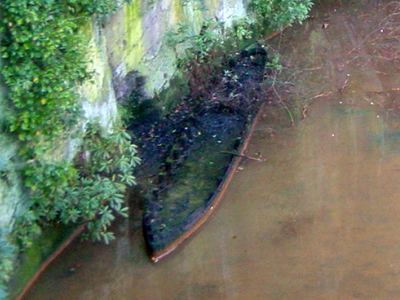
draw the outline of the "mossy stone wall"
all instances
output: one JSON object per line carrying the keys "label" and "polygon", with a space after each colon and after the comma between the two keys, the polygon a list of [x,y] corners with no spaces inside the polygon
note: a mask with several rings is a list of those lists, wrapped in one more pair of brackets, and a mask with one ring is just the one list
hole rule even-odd
{"label": "mossy stone wall", "polygon": [[[176,53],[165,44],[165,34],[180,24],[187,24],[198,34],[204,20],[212,18],[224,22],[229,26],[234,19],[246,16],[244,0],[133,0],[129,3],[124,5],[116,12],[102,21],[94,19],[81,29],[87,38],[88,46],[89,69],[93,72],[93,78],[77,88],[82,106],[83,115],[78,128],[82,128],[85,123],[92,120],[98,120],[105,127],[110,127],[117,115],[117,101],[141,86],[145,95],[159,102],[157,106],[169,109],[177,102],[175,90],[184,91],[183,78],[176,68]],[[16,216],[23,211],[25,195],[18,172],[18,144],[16,138],[6,133],[3,125],[10,107],[5,88],[0,81],[0,234],[11,229]],[[67,157],[72,158],[80,141],[73,140],[59,141],[49,155],[50,161]],[[12,279],[18,290],[33,272],[32,268],[19,265],[19,270],[29,269],[29,272],[18,272],[25,275]],[[43,238],[48,245],[58,245],[57,240],[65,234],[55,234]],[[44,258],[40,253],[35,261],[33,249],[27,255],[37,267]],[[144,87],[140,82],[139,78],[144,78]],[[46,249],[45,253],[52,253]],[[54,241],[49,243],[48,238]]]}

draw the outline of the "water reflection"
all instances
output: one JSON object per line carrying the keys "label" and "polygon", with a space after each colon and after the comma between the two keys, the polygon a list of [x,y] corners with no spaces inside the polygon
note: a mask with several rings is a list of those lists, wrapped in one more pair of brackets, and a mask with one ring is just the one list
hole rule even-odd
{"label": "water reflection", "polygon": [[168,259],[156,265],[151,264],[146,257],[140,230],[131,230],[140,227],[140,219],[127,221],[118,226],[118,240],[108,247],[86,243],[74,245],[49,269],[27,299],[136,299],[140,300],[203,299],[400,299],[400,186],[398,178],[400,173],[400,120],[396,113],[400,76],[396,60],[383,60],[376,57],[376,48],[386,41],[384,36],[369,35],[391,11],[383,7],[390,1],[350,1],[341,7],[336,1],[316,10],[314,18],[303,27],[291,29],[272,47],[281,47],[283,62],[289,71],[281,76],[296,84],[283,96],[299,103],[307,99],[307,118],[294,128],[282,128],[276,120],[284,117],[285,113],[276,108],[268,107],[249,148],[249,153],[262,153],[267,162],[245,161],[233,182],[219,211],[195,238],[185,247]]}

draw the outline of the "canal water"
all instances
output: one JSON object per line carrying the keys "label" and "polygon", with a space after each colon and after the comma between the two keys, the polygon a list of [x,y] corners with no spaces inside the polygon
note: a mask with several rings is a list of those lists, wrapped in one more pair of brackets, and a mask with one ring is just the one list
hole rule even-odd
{"label": "canal water", "polygon": [[[400,299],[400,116],[397,112],[400,101],[400,64],[397,56],[400,52],[399,1],[356,1],[334,1],[315,8],[311,19],[302,26],[291,28],[269,44],[270,50],[280,52],[283,70],[272,81],[274,88],[270,88],[270,94],[276,98],[265,110],[248,150],[248,155],[265,157],[266,161],[244,160],[215,215],[187,245],[165,260],[153,265],[145,254],[139,215],[117,225],[118,239],[108,246],[76,242],[45,272],[26,299],[127,299],[131,300],[276,299]],[[289,113],[296,105],[303,120],[290,127]]]}

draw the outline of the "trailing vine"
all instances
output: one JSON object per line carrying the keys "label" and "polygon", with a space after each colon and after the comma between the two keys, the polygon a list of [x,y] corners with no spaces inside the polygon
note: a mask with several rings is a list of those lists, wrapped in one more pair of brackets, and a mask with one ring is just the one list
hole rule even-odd
{"label": "trailing vine", "polygon": [[0,5],[1,16],[0,23],[0,31],[2,35],[0,53],[5,63],[1,71],[2,81],[6,84],[12,112],[5,126],[7,132],[16,136],[20,143],[19,155],[24,163],[20,170],[29,198],[25,212],[17,219],[12,235],[0,233],[0,299],[5,298],[5,284],[11,274],[15,252],[14,244],[22,248],[30,245],[35,237],[39,235],[43,227],[54,223],[71,224],[87,224],[88,235],[91,239],[109,242],[114,236],[108,229],[116,213],[126,216],[127,210],[124,204],[124,193],[126,188],[135,183],[132,170],[139,162],[135,146],[131,144],[131,139],[122,125],[116,125],[111,132],[106,132],[96,125],[88,124],[80,151],[73,162],[62,158],[52,161],[47,158],[50,151],[54,149],[55,141],[69,139],[81,115],[75,87],[92,76],[87,69],[86,51],[88,42],[79,29],[95,15],[103,16],[117,9],[117,0],[1,0]]}
{"label": "trailing vine", "polygon": [[298,22],[300,23],[308,17],[308,14],[313,4],[313,0],[251,0],[249,6],[255,17],[261,30],[261,31],[270,30],[282,30],[284,27],[292,24]]}

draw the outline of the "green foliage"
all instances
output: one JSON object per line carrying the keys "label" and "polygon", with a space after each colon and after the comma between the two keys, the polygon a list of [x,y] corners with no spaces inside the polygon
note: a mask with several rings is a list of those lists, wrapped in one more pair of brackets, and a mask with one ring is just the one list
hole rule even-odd
{"label": "green foliage", "polygon": [[[182,66],[191,61],[195,61],[201,63],[203,63],[211,51],[223,47],[223,38],[222,34],[223,30],[223,25],[221,22],[217,22],[213,20],[206,20],[203,24],[199,34],[195,33],[188,24],[179,24],[176,31],[171,31],[166,34],[166,41],[167,45],[175,49],[179,56],[178,66]],[[184,52],[182,54],[178,53],[180,51]]]}
{"label": "green foliage", "polygon": [[136,146],[131,144],[130,137],[123,127],[115,128],[112,133],[104,133],[99,126],[89,125],[82,146],[74,162],[65,161],[52,163],[34,162],[25,169],[26,183],[30,190],[32,203],[29,211],[25,213],[16,226],[16,234],[19,241],[23,246],[30,246],[33,237],[40,233],[40,225],[49,224],[56,222],[64,224],[87,224],[89,230],[87,235],[92,239],[108,243],[113,237],[112,233],[107,230],[114,218],[114,213],[127,216],[127,209],[124,204],[124,196],[126,188],[135,184],[135,180],[132,174],[134,168],[140,161],[137,155]]}
{"label": "green foliage", "polygon": [[277,52],[276,54],[274,54],[270,60],[270,61],[267,62],[266,65],[267,68],[273,69],[279,72],[282,71],[282,67],[283,68],[281,63],[280,56]]}
{"label": "green foliage", "polygon": [[[124,204],[125,191],[127,187],[132,186],[136,184],[134,176],[132,174],[134,168],[141,162],[137,155],[137,150],[135,145],[131,144],[131,138],[124,128],[120,127],[116,127],[112,133],[106,133],[101,131],[99,127],[90,125],[87,131],[83,148],[79,156],[80,173],[79,184],[72,189],[69,189],[65,198],[58,202],[58,203],[65,207],[60,208],[62,215],[61,219],[70,222],[88,222],[89,238],[96,240],[103,241],[107,243],[113,238],[113,234],[107,230],[114,218],[114,212],[123,216],[127,216],[127,208]],[[73,209],[75,204],[79,209]]]}
{"label": "green foliage", "polygon": [[1,72],[8,89],[9,97],[14,105],[15,114],[9,120],[9,130],[17,135],[19,140],[23,142],[22,153],[31,157],[42,154],[48,146],[49,142],[71,128],[75,123],[79,114],[74,87],[79,83],[88,78],[90,74],[86,69],[86,45],[84,37],[79,28],[93,14],[104,14],[116,9],[116,0],[71,0],[65,1],[45,0],[3,0],[0,4],[2,12],[1,27],[4,34],[1,44],[0,52],[6,63]]}
{"label": "green foliage", "polygon": [[85,48],[82,35],[78,31],[81,18],[73,15],[74,8],[68,2],[44,1],[39,0],[23,1],[5,0],[0,4],[3,11],[2,25],[5,32],[2,42],[1,54],[6,63],[2,71],[3,78],[9,89],[9,97],[13,103],[15,111],[14,115],[10,120],[10,131],[16,133],[20,141],[24,142],[23,147],[23,154],[32,157],[39,155],[43,152],[47,142],[59,136],[74,124],[77,116],[76,96],[74,92],[74,86],[88,77],[88,72],[86,71]]}
{"label": "green foliage", "polygon": [[117,6],[117,0],[69,0],[67,1],[69,8],[69,10],[76,15],[77,14],[81,14],[89,16],[96,14],[101,15],[106,15],[116,10]]}
{"label": "green foliage", "polygon": [[9,280],[10,275],[13,270],[13,265],[16,251],[15,250],[15,246],[14,248],[7,239],[7,234],[0,230],[0,299],[5,299],[7,295],[5,283]]}
{"label": "green foliage", "polygon": [[254,27],[255,23],[252,19],[245,17],[247,18],[242,18],[235,21],[232,25],[232,30],[234,38],[235,38],[240,41],[245,40],[249,40],[253,38],[254,34]]}
{"label": "green foliage", "polygon": [[306,19],[310,10],[312,6],[313,2],[312,0],[252,0],[250,3],[250,7],[255,15],[257,20],[262,27],[274,30],[280,30],[284,27],[292,24],[296,22],[301,22]]}
{"label": "green foliage", "polygon": [[[90,238],[107,242],[113,237],[108,228],[116,212],[125,216],[127,210],[124,205],[124,192],[127,187],[135,183],[132,174],[132,168],[139,162],[135,146],[131,145],[130,138],[122,127],[115,128],[113,132],[108,134],[102,131],[97,127],[90,125],[84,138],[82,149],[76,162],[62,161],[49,162],[45,155],[54,148],[54,141],[67,139],[75,127],[80,116],[80,109],[75,87],[92,76],[87,69],[87,41],[79,28],[90,20],[93,15],[105,15],[116,9],[118,0],[1,0],[0,5],[1,16],[0,23],[0,31],[2,35],[0,54],[4,61],[4,65],[1,70],[2,80],[7,85],[11,113],[2,128],[17,137],[20,142],[21,175],[30,198],[24,213],[16,222],[12,236],[19,246],[30,246],[33,238],[39,235],[45,226],[56,223],[71,224],[87,224]],[[4,234],[0,234],[0,299],[4,298],[3,288],[12,270],[12,244],[6,239]]]}
{"label": "green foliage", "polygon": [[248,17],[238,19],[234,21],[231,28],[226,30],[222,22],[218,22],[212,19],[205,21],[199,33],[195,33],[190,25],[186,24],[179,24],[175,31],[171,31],[166,34],[166,44],[175,49],[178,59],[178,67],[183,67],[187,66],[189,62],[210,63],[210,55],[232,48],[239,48],[243,41],[254,39],[258,35],[266,30],[280,30],[284,27],[292,24],[296,22],[301,22],[306,19],[313,4],[313,0],[251,0],[250,7],[254,15],[255,19]]}

